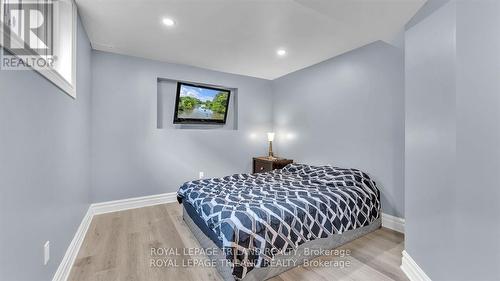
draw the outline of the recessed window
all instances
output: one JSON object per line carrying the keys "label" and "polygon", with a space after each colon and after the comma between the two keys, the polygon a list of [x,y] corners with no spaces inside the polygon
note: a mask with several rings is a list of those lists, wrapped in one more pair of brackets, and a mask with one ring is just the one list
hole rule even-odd
{"label": "recessed window", "polygon": [[2,17],[1,18],[0,32],[2,48],[0,68],[4,71],[36,70],[45,77],[72,97],[76,97],[76,21],[77,15],[75,3],[71,0],[59,0],[55,1],[39,0],[0,0]]}

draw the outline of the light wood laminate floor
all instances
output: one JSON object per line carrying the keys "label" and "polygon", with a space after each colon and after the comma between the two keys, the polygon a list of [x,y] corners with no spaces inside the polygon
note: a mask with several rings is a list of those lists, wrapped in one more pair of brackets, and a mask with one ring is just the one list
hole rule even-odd
{"label": "light wood laminate floor", "polygon": [[[69,281],[159,281],[210,280],[217,281],[222,280],[215,268],[198,266],[183,267],[189,262],[209,261],[203,254],[182,250],[200,248],[199,244],[182,219],[182,207],[176,203],[160,205],[99,215],[94,217],[70,274]],[[350,262],[350,266],[340,267],[300,266],[271,279],[271,281],[286,281],[305,280],[318,281],[347,280],[351,281],[408,280],[399,268],[404,238],[402,234],[383,228],[342,246],[341,249],[350,250],[350,255],[342,258],[338,256],[322,256],[315,259],[319,262],[336,260]],[[170,252],[169,255],[152,256],[151,248],[160,248],[175,249],[177,253]],[[151,260],[160,261],[160,267],[151,266]]]}

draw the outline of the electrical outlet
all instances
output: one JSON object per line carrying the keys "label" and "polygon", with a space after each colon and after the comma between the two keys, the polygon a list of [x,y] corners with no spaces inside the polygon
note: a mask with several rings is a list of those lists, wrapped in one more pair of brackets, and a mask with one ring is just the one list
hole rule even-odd
{"label": "electrical outlet", "polygon": [[50,241],[46,241],[46,243],[44,245],[44,265],[47,265],[49,261],[50,257]]}
{"label": "electrical outlet", "polygon": [[203,179],[204,177],[204,173],[205,172],[201,171],[199,173],[199,179]]}

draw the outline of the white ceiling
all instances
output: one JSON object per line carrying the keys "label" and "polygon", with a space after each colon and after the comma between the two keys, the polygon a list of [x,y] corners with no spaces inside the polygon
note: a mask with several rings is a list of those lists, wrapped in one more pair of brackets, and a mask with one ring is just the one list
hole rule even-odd
{"label": "white ceiling", "polygon": [[[226,72],[268,79],[273,79],[314,64],[377,40],[389,41],[398,33],[423,4],[427,0],[76,0],[84,24],[94,49],[170,62],[196,66]],[[172,17],[177,24],[171,29],[161,24],[162,17]],[[288,53],[282,59],[276,55],[277,48],[285,48]]]}

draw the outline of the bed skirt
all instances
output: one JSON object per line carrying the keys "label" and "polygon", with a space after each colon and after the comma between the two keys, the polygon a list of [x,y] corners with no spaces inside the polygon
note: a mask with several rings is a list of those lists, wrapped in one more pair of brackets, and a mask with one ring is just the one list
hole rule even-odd
{"label": "bed skirt", "polygon": [[[255,268],[246,274],[242,281],[260,281],[269,279],[295,267],[301,265],[307,260],[311,260],[318,256],[313,254],[323,251],[336,248],[340,246],[378,229],[381,227],[381,218],[377,218],[372,224],[352,230],[347,231],[341,234],[336,234],[327,238],[319,238],[305,243],[299,246],[296,251],[294,256],[286,255],[276,255],[273,260],[281,261],[276,263],[284,266],[272,266]],[[224,281],[235,281],[231,267],[225,263],[225,257],[221,251],[206,251],[208,258],[216,264],[216,268]],[[204,234],[191,218],[183,206],[183,218],[185,222],[202,247],[206,249],[213,249],[218,248],[214,242]],[[293,263],[286,262],[291,258],[297,261]],[[308,249],[309,255],[306,255],[305,249]]]}

